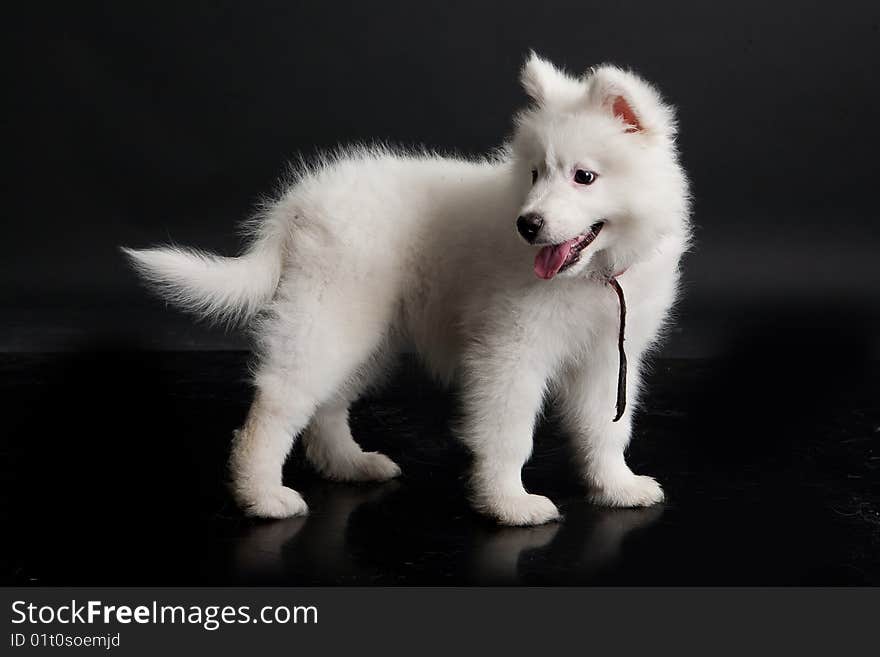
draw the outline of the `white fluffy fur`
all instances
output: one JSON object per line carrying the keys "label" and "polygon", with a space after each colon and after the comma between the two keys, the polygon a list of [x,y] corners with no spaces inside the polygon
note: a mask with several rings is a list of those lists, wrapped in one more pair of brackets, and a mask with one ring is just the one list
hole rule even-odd
{"label": "white fluffy fur", "polygon": [[[349,432],[348,406],[375,380],[397,352],[412,347],[439,380],[459,385],[462,401],[457,433],[473,453],[472,496],[476,508],[509,525],[541,524],[559,517],[550,499],[524,490],[520,470],[531,454],[534,425],[546,396],[554,399],[577,451],[579,468],[596,503],[620,506],[648,506],[664,499],[656,480],[634,474],[624,461],[639,384],[640,360],[659,332],[676,294],[679,262],[689,238],[687,183],[675,153],[673,113],[652,87],[633,74],[611,66],[597,67],[581,78],[571,77],[533,54],[524,67],[521,82],[534,103],[517,115],[514,138],[494,157],[477,161],[363,148],[348,150],[303,172],[261,216],[253,232],[252,246],[240,258],[224,258],[170,247],[127,252],[140,272],[167,298],[204,316],[250,320],[259,347],[254,404],[234,441],[231,465],[235,495],[246,511],[263,517],[286,517],[308,510],[300,494],[282,485],[282,466],[295,437],[302,433],[308,459],[327,477],[347,481],[383,480],[397,476],[401,470],[383,454],[363,452]],[[549,281],[536,278],[532,263],[540,245],[570,240],[601,219],[606,225],[578,262]],[[630,364],[626,415],[615,424],[618,306],[607,277],[625,271],[619,278],[629,305],[626,341]],[[516,218],[537,211],[546,219],[536,246],[526,244],[516,231]],[[598,172],[597,182],[585,187],[571,181],[577,167]],[[637,119],[638,130],[615,111],[621,97]]]}

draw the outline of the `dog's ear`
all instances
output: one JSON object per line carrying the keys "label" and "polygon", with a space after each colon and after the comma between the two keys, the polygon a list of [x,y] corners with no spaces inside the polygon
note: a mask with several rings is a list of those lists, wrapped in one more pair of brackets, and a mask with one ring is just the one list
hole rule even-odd
{"label": "dog's ear", "polygon": [[571,77],[546,60],[531,51],[521,71],[520,80],[527,95],[539,105],[572,103],[584,93],[584,87],[581,81]]}
{"label": "dog's ear", "polygon": [[658,91],[650,84],[635,74],[611,65],[603,65],[593,69],[587,80],[588,84],[587,99],[589,104],[611,114],[620,120],[627,132],[673,137],[676,130],[674,110],[664,102]]}

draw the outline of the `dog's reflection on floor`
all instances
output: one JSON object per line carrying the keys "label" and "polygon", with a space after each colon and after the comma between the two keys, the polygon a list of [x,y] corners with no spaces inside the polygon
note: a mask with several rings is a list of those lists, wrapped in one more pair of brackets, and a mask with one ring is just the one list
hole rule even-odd
{"label": "dog's reflection on floor", "polygon": [[474,581],[483,584],[519,584],[519,565],[521,558],[526,558],[528,553],[548,546],[560,530],[560,522],[533,527],[493,527],[480,532],[477,539],[471,566],[471,574]]}
{"label": "dog's reflection on floor", "polygon": [[665,511],[663,505],[644,508],[630,508],[618,509],[602,508],[596,510],[594,523],[588,532],[582,552],[582,573],[590,564],[598,570],[614,563],[620,556],[621,548],[625,540],[633,531],[646,529],[656,524]]}
{"label": "dog's reflection on floor", "polygon": [[[382,511],[383,506],[393,506],[394,494],[401,486],[397,481],[377,486],[355,486],[321,482],[308,492],[311,515],[278,521],[258,522],[247,527],[234,547],[234,568],[243,581],[356,584],[385,583],[394,577],[374,552],[390,542],[401,543],[398,554],[413,554],[433,544],[431,537],[423,535],[425,528],[398,526],[394,536],[388,535],[389,525],[395,525]],[[448,555],[447,571],[460,573],[467,581],[477,584],[529,584],[529,572],[553,575],[557,570],[561,576],[574,570],[577,576],[572,583],[587,583],[618,560],[623,543],[633,531],[650,528],[665,512],[662,506],[640,509],[607,509],[579,500],[565,505],[565,519],[560,523],[524,528],[495,526],[475,516],[462,518],[458,539],[467,547]],[[352,518],[362,507],[371,511],[357,521],[358,531],[351,530]]]}
{"label": "dog's reflection on floor", "polygon": [[547,575],[556,570],[575,571],[577,579],[570,583],[586,583],[593,576],[615,564],[619,557],[622,544],[632,531],[649,528],[657,522],[664,512],[662,505],[647,508],[615,509],[594,506],[584,500],[565,505],[565,517],[562,522],[536,527],[499,527],[485,530],[477,543],[472,564],[472,577],[475,582],[483,584],[527,584],[530,567]]}
{"label": "dog's reflection on floor", "polygon": [[347,532],[351,515],[362,506],[381,500],[399,487],[398,482],[392,481],[376,486],[359,486],[322,482],[308,492],[312,507],[309,515],[276,521],[259,521],[248,529],[237,543],[235,551],[235,564],[238,574],[247,579],[268,579],[285,576],[289,569],[284,556],[296,541],[297,558],[302,560],[316,576],[343,579],[359,571],[351,559],[348,549]]}

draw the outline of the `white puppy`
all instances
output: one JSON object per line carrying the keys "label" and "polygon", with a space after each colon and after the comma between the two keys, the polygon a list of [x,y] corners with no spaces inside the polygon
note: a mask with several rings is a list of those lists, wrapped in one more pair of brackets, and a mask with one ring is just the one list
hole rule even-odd
{"label": "white puppy", "polygon": [[[251,245],[234,259],[171,247],[127,252],[142,275],[170,300],[211,319],[249,322],[258,346],[254,403],[234,442],[230,465],[237,500],[252,515],[279,518],[307,512],[302,496],[282,483],[282,466],[296,436],[302,434],[308,460],[325,476],[344,481],[380,481],[398,476],[399,466],[380,453],[362,451],[348,429],[348,408],[403,349],[414,348],[432,375],[460,387],[463,402],[456,432],[473,453],[472,496],[475,507],[506,524],[531,526],[558,518],[558,508],[546,497],[525,491],[520,473],[532,450],[533,430],[545,397],[552,395],[575,445],[579,469],[597,504],[644,507],[663,500],[663,490],[653,478],[634,474],[624,460],[638,388],[640,358],[657,337],[676,295],[679,261],[689,242],[688,183],[676,156],[674,112],[647,82],[614,66],[600,66],[575,79],[532,54],[520,78],[532,105],[516,115],[514,137],[494,156],[476,161],[368,147],[347,150],[306,170],[250,224]],[[616,423],[618,299],[608,281],[615,274],[626,291],[629,310],[625,339],[630,362],[626,412]]]}

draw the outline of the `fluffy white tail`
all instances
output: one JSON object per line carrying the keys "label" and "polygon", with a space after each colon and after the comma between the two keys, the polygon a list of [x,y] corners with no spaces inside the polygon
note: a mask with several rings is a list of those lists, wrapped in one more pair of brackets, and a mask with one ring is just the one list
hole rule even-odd
{"label": "fluffy white tail", "polygon": [[281,275],[283,242],[277,234],[257,241],[250,250],[238,257],[223,257],[197,250],[174,247],[162,247],[139,250],[123,248],[136,270],[159,295],[174,304],[207,319],[232,324],[242,323],[261,309],[272,298]]}

